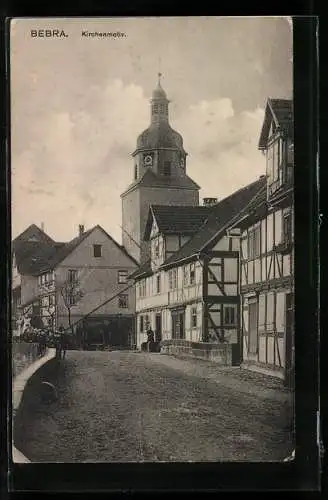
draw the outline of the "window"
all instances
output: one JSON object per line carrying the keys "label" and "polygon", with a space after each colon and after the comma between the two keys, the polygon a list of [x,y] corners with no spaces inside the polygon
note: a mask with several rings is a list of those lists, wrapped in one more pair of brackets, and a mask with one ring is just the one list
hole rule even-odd
{"label": "window", "polygon": [[286,245],[290,244],[292,239],[292,227],[291,212],[289,212],[284,214],[283,219],[282,229],[283,233],[282,237],[283,241]]}
{"label": "window", "polygon": [[136,164],[134,167],[134,179],[136,180],[138,177],[138,168]]}
{"label": "window", "polygon": [[169,161],[164,161],[164,165],[163,172],[164,176],[171,176],[171,162]]}
{"label": "window", "polygon": [[69,283],[73,283],[77,282],[78,275],[78,271],[76,270],[68,270],[68,281]]}
{"label": "window", "polygon": [[144,279],[140,281],[139,286],[139,291],[140,297],[144,297],[146,294],[146,283],[145,279]]}
{"label": "window", "polygon": [[118,307],[121,308],[128,308],[128,295],[126,294],[120,294],[118,297]]}
{"label": "window", "polygon": [[191,310],[191,324],[192,328],[198,327],[197,326],[197,308],[195,307],[194,306]]}
{"label": "window", "polygon": [[157,238],[154,243],[154,250],[155,258],[158,258],[160,253],[159,250],[159,242]]}
{"label": "window", "polygon": [[226,306],[225,304],[224,309],[224,325],[236,325],[237,321],[236,320],[236,306]]}
{"label": "window", "polygon": [[169,289],[172,290],[177,288],[177,270],[175,269],[169,271]]}
{"label": "window", "polygon": [[55,297],[54,295],[50,295],[49,298],[49,305],[50,307],[55,305]]}
{"label": "window", "polygon": [[74,293],[70,293],[68,296],[68,302],[70,306],[72,306],[76,305],[77,299],[77,298]]}
{"label": "window", "polygon": [[126,284],[128,281],[128,271],[126,270],[119,270],[118,273],[118,283],[121,284]]}
{"label": "window", "polygon": [[183,271],[183,286],[187,286],[188,284],[189,275],[188,271],[188,269],[189,271],[188,266],[184,266]]}
{"label": "window", "polygon": [[143,332],[144,330],[144,317],[142,316],[140,316],[139,325],[140,325],[139,328],[140,332]]}
{"label": "window", "polygon": [[158,112],[158,104],[156,103],[157,104],[153,104],[153,113],[157,114]]}
{"label": "window", "polygon": [[249,231],[248,236],[248,255],[249,259],[253,259],[259,256],[260,256],[260,252],[261,248],[260,244],[261,242],[260,238],[261,234],[260,226],[257,227]]}
{"label": "window", "polygon": [[196,264],[192,263],[190,265],[190,285],[196,284],[195,283],[195,265]]}
{"label": "window", "polygon": [[93,249],[94,257],[97,258],[98,258],[102,256],[102,245],[96,244],[93,245]]}
{"label": "window", "polygon": [[161,275],[157,275],[156,278],[156,293],[160,293],[161,291]]}

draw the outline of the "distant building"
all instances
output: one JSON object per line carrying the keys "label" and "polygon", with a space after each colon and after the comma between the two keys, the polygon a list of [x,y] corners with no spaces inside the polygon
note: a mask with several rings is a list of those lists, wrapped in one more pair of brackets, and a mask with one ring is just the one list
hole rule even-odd
{"label": "distant building", "polygon": [[122,200],[122,242],[127,251],[140,263],[145,262],[149,256],[149,246],[143,238],[150,205],[199,206],[199,186],[187,175],[186,166],[187,154],[184,149],[182,136],[170,127],[169,120],[169,101],[159,79],[157,87],[153,92],[151,102],[151,125],[138,136],[136,149],[132,155],[134,161],[132,182],[121,196]]}
{"label": "distant building", "polygon": [[14,329],[26,325],[55,329],[62,325],[65,329],[71,325],[77,334],[86,329],[102,330],[109,344],[119,345],[133,342],[135,302],[134,290],[127,276],[137,267],[135,260],[109,235],[98,225],[86,231],[80,226],[78,236],[67,243],[57,243],[36,226],[32,225],[13,241],[13,309]]}
{"label": "distant building", "polygon": [[241,235],[241,292],[243,351],[243,366],[265,371],[285,379],[288,384],[292,383],[294,368],[294,205],[293,192],[294,172],[293,109],[292,100],[268,99],[258,148],[266,154],[266,167],[267,187],[248,214],[235,221],[234,229],[239,228]]}
{"label": "distant building", "polygon": [[150,242],[150,260],[142,265],[131,277],[136,280],[137,346],[146,340],[146,326],[149,322],[156,335],[168,352],[186,353],[193,349],[197,349],[200,356],[212,358],[223,356],[219,345],[225,345],[224,351],[229,359],[221,360],[225,364],[240,364],[241,360],[239,273],[239,235],[227,234],[227,226],[241,213],[265,190],[265,178],[261,178],[217,203],[210,203],[203,207],[169,207],[151,206],[145,230],[145,240]]}

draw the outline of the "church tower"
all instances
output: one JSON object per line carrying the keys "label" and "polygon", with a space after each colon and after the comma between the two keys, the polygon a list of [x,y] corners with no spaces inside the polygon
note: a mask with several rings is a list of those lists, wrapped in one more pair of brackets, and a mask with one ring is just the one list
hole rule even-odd
{"label": "church tower", "polygon": [[164,90],[161,85],[161,74],[159,73],[158,85],[154,91],[150,102],[151,116],[150,126],[138,136],[136,150],[132,153],[133,163],[133,179],[131,183],[121,196],[122,200],[122,242],[127,251],[139,262],[144,262],[147,258],[147,243],[143,241],[144,231],[150,205],[174,205],[195,206],[199,205],[199,186],[186,174],[186,162],[187,154],[184,149],[182,136],[170,127],[169,120],[169,101]]}

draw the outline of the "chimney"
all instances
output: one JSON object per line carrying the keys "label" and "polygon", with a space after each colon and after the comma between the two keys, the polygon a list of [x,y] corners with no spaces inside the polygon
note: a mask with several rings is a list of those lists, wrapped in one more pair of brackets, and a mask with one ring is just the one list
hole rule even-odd
{"label": "chimney", "polygon": [[79,237],[81,237],[84,233],[84,225],[81,225],[80,223],[79,228]]}
{"label": "chimney", "polygon": [[203,198],[203,206],[208,207],[212,206],[216,204],[217,204],[217,198]]}
{"label": "chimney", "polygon": [[44,231],[44,222],[41,222],[41,230]]}

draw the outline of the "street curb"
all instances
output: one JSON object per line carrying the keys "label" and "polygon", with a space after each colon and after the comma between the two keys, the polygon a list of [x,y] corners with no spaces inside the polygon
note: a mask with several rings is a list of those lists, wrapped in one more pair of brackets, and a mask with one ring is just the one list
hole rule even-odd
{"label": "street curb", "polygon": [[[17,413],[22,399],[23,393],[27,383],[34,373],[40,369],[44,365],[51,360],[55,358],[56,352],[55,348],[49,348],[47,354],[41,358],[36,361],[31,365],[18,374],[13,381],[12,394],[12,404],[13,420]],[[14,463],[30,463],[30,460],[26,457],[15,447],[12,441],[12,458]]]}

